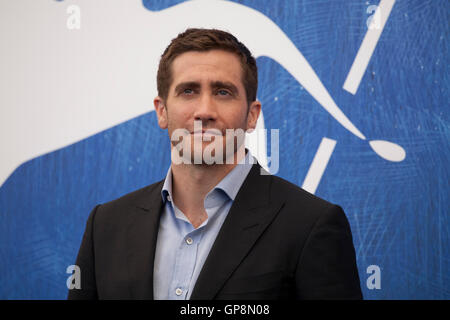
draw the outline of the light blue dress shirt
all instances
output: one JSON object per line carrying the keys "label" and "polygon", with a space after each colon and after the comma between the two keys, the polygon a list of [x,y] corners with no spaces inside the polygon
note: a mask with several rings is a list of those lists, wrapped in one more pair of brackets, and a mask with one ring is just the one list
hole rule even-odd
{"label": "light blue dress shirt", "polygon": [[178,209],[172,200],[172,172],[170,167],[161,192],[164,205],[159,227],[154,264],[154,300],[184,300],[189,299],[203,265],[222,225],[242,184],[256,160],[247,148],[246,156],[205,196],[204,205],[208,217],[196,230],[180,209]]}

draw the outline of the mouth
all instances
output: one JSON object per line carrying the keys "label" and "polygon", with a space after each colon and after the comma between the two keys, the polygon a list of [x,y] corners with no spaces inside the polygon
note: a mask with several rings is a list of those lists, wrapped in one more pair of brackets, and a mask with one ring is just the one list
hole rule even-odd
{"label": "mouth", "polygon": [[221,131],[217,129],[207,129],[205,130],[197,130],[190,132],[191,135],[200,136],[217,136],[222,135]]}

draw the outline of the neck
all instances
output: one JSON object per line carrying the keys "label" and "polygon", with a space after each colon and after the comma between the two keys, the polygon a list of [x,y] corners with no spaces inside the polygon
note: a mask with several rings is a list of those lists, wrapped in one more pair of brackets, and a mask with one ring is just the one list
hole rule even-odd
{"label": "neck", "polygon": [[183,212],[196,229],[208,217],[204,208],[204,201],[206,194],[216,186],[245,156],[245,151],[241,149],[246,147],[242,146],[234,155],[234,161],[230,164],[214,164],[210,165],[202,164],[198,165],[194,164],[172,164],[171,168],[172,172],[172,194],[173,200],[177,207]]}

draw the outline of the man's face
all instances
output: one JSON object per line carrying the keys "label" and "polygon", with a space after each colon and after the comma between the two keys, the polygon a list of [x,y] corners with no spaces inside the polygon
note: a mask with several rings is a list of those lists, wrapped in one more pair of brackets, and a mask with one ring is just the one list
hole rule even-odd
{"label": "man's face", "polygon": [[[189,136],[184,137],[182,141],[186,142],[185,138],[189,138],[191,142],[192,157],[194,154],[194,141],[200,141],[201,152],[212,143],[220,141],[224,157],[226,153],[226,144],[233,142],[225,139],[226,129],[241,129],[245,131],[255,128],[261,106],[259,102],[255,101],[248,106],[245,88],[243,84],[243,74],[239,58],[235,54],[221,50],[212,50],[205,52],[192,51],[184,53],[174,59],[171,68],[172,80],[166,101],[157,96],[154,101],[160,127],[164,129],[168,128],[169,136],[173,138],[173,133],[178,129],[185,129],[189,132]],[[223,140],[215,139],[214,135],[209,135],[207,131],[211,129],[216,129],[222,134]],[[203,133],[194,133],[194,121],[202,126]],[[235,153],[240,146],[233,147]],[[205,137],[211,140],[205,142]]]}

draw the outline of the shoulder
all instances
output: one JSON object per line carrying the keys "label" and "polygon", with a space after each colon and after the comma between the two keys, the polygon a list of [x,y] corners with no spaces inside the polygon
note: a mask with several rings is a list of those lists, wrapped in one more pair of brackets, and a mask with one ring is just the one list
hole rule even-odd
{"label": "shoulder", "polygon": [[278,218],[283,226],[285,234],[290,233],[295,234],[305,240],[313,233],[323,236],[327,234],[337,234],[345,236],[351,235],[350,226],[346,215],[341,206],[332,203],[317,196],[286,180],[276,176],[271,176],[271,196],[274,201],[281,201],[283,204],[282,210],[278,213]]}
{"label": "shoulder", "polygon": [[126,194],[118,198],[108,202],[101,205],[106,208],[111,208],[132,205],[146,205],[148,198],[156,195],[158,193],[160,197],[160,193],[162,186],[163,180],[157,182],[142,188],[136,190]]}
{"label": "shoulder", "polygon": [[284,199],[286,202],[296,204],[302,207],[307,208],[324,209],[328,209],[334,205],[334,204],[313,194],[294,184],[278,176],[272,175],[271,178],[271,196],[275,199]]}
{"label": "shoulder", "polygon": [[294,224],[301,224],[313,226],[314,225],[320,225],[330,223],[347,225],[347,219],[343,209],[339,206],[319,197],[280,177],[272,175],[271,178],[270,196],[272,201],[283,203],[283,215],[286,220]]}
{"label": "shoulder", "polygon": [[119,221],[125,218],[137,208],[141,208],[147,210],[157,201],[161,201],[161,194],[160,194],[164,180],[162,180],[126,194],[116,199],[104,203],[97,206],[95,217],[96,222],[106,219],[110,221],[114,220]]}

